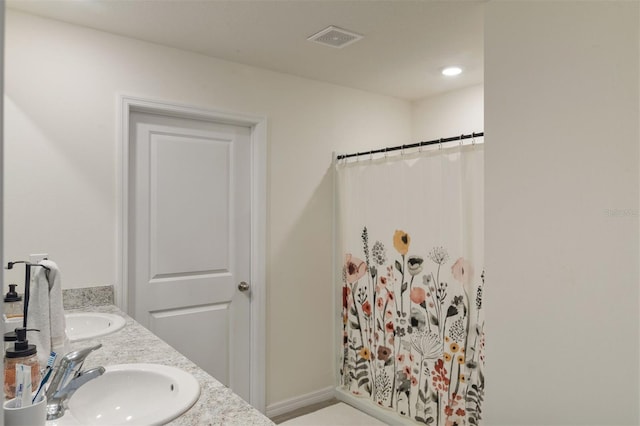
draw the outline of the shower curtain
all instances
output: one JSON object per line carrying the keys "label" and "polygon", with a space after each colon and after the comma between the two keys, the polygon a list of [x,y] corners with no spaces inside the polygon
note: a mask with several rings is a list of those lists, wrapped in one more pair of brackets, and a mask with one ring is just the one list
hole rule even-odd
{"label": "shower curtain", "polygon": [[393,157],[336,163],[337,219],[336,240],[342,286],[341,295],[342,344],[339,364],[341,389],[419,424],[444,426],[480,424],[484,391],[483,238],[483,175],[483,146],[478,144]]}

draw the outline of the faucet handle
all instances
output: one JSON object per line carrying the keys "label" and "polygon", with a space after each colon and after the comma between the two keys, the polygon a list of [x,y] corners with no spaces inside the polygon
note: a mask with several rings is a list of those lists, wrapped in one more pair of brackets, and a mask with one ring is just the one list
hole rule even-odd
{"label": "faucet handle", "polygon": [[81,362],[92,352],[102,347],[101,343],[94,346],[85,348],[67,353],[62,359],[61,363]]}

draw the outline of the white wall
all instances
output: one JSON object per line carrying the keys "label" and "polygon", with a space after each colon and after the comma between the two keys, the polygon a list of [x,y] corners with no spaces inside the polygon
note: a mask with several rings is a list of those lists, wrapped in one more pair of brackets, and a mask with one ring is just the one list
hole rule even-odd
{"label": "white wall", "polygon": [[278,402],[334,384],[332,272],[332,183],[330,172],[332,151],[346,152],[409,142],[411,134],[411,107],[409,102],[217,60],[186,52],[9,11],[7,17],[6,81],[5,246],[7,259],[24,258],[30,253],[45,251],[62,266],[64,288],[118,284],[115,276],[116,228],[116,94],[121,92],[228,111],[268,116],[268,246],[267,403]]}
{"label": "white wall", "polygon": [[414,142],[431,140],[482,131],[484,127],[484,86],[480,84],[417,100],[412,103],[412,138]]}
{"label": "white wall", "polygon": [[485,152],[487,285],[486,290],[487,353],[485,425],[639,425],[638,361],[639,323],[638,307],[639,259],[638,193],[639,175],[639,65],[638,2],[489,2],[486,8],[485,35]]}
{"label": "white wall", "polygon": [[[4,107],[3,103],[0,103],[0,176],[3,176],[4,170],[3,162],[4,150],[4,116],[3,111]],[[0,57],[4,57],[4,45],[5,23],[5,4],[4,0],[0,0]],[[2,211],[0,208],[0,241],[3,241],[4,229],[4,216]],[[0,92],[4,91],[4,67],[0,65]],[[5,265],[4,251],[2,245],[0,245],[0,265]],[[4,289],[4,276],[0,273],[0,289]],[[4,320],[0,324],[0,331],[4,336],[5,330]],[[3,200],[4,185],[0,185],[0,200]],[[0,379],[4,384],[4,368],[0,374]],[[0,309],[0,317],[4,312],[4,304],[1,304]],[[0,420],[0,425],[4,426],[4,414]]]}

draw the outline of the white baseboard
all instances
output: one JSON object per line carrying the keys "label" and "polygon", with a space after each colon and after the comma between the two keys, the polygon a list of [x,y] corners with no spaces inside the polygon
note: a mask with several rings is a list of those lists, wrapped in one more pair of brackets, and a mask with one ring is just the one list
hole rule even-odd
{"label": "white baseboard", "polygon": [[388,425],[396,426],[399,425],[417,425],[411,419],[401,416],[394,411],[380,407],[373,403],[370,398],[358,397],[350,393],[339,387],[334,389],[334,395],[338,400],[350,405],[358,410],[371,416],[379,420]]}
{"label": "white baseboard", "polygon": [[329,387],[316,391],[278,402],[270,404],[266,407],[266,416],[271,418],[272,417],[280,415],[314,404],[327,401],[334,398],[334,386],[329,386]]}

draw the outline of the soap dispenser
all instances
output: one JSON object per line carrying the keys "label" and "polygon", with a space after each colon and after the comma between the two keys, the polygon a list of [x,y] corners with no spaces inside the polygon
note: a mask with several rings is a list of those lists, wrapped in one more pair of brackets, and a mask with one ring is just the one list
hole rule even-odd
{"label": "soap dispenser", "polygon": [[15,290],[17,286],[16,284],[9,284],[9,290],[6,294],[4,298],[5,305],[4,306],[4,312],[7,318],[22,317],[23,315],[23,307],[22,298]]}
{"label": "soap dispenser", "polygon": [[16,387],[16,364],[23,364],[31,367],[31,381],[32,389],[37,389],[40,379],[40,371],[36,345],[30,344],[26,338],[27,331],[39,331],[23,328],[15,328],[16,339],[13,348],[6,349],[4,363],[4,389],[5,397],[9,399],[15,397]]}

